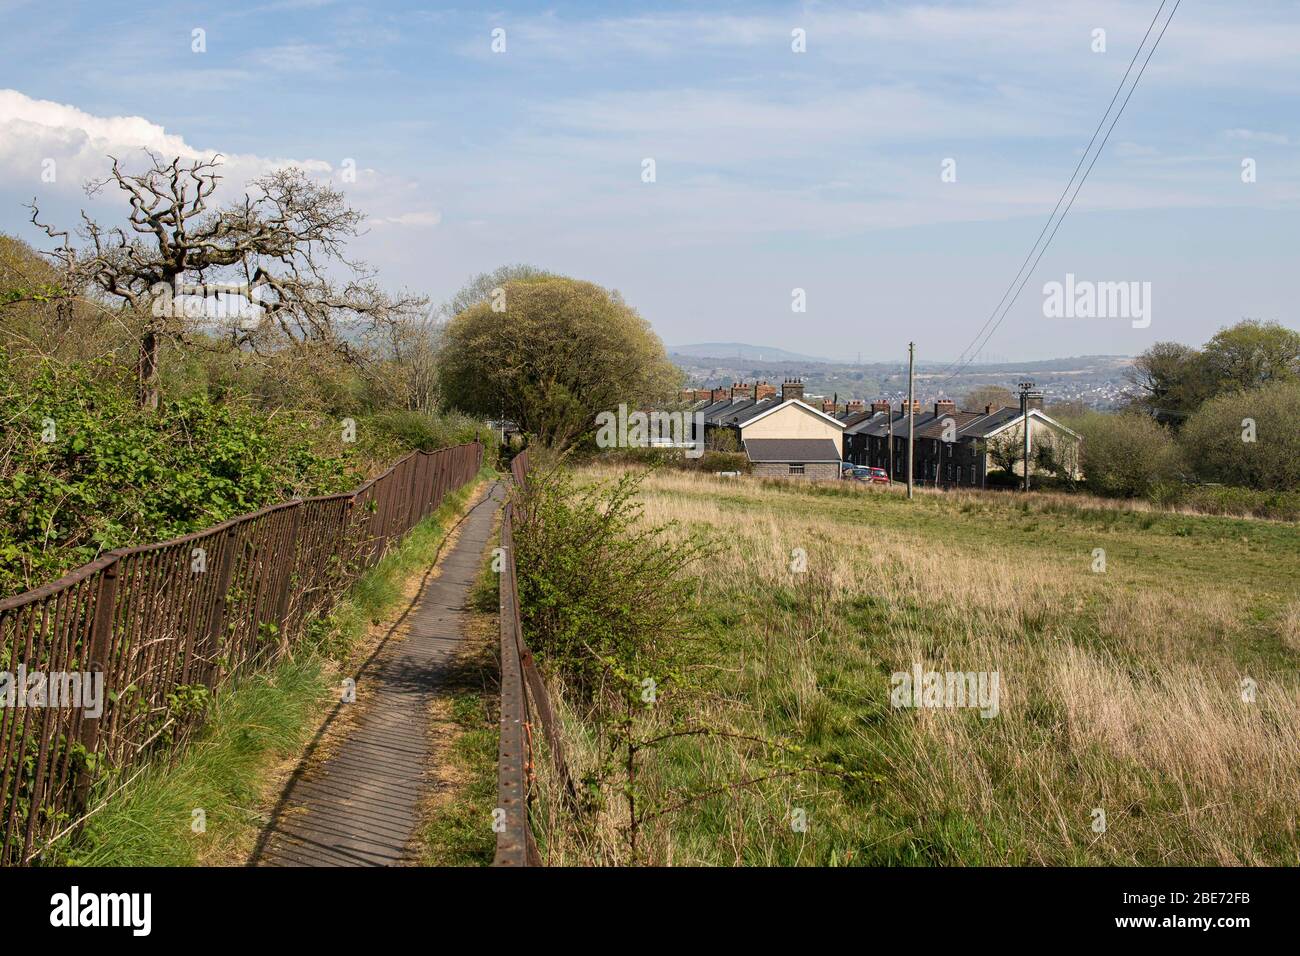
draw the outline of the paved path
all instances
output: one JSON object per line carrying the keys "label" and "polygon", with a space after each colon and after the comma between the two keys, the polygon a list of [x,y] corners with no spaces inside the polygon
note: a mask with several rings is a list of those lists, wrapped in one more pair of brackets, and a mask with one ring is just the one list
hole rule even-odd
{"label": "paved path", "polygon": [[[339,704],[293,775],[253,856],[253,866],[383,866],[406,862],[419,818],[419,807],[425,793],[430,750],[430,703],[463,636],[468,592],[480,570],[482,558],[503,493],[499,483],[468,514],[458,528],[458,537],[438,561],[439,576],[426,582],[421,593],[357,675],[357,704]],[[362,707],[361,716],[323,763],[312,766],[311,755],[324,732],[344,707]]]}

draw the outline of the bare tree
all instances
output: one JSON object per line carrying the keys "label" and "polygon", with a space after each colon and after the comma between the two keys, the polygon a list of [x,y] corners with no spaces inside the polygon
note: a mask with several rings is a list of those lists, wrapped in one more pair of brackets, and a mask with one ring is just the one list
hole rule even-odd
{"label": "bare tree", "polygon": [[209,320],[214,307],[220,315],[233,299],[240,315],[231,328],[231,344],[261,349],[282,340],[328,343],[352,360],[360,357],[339,330],[348,324],[369,330],[422,313],[428,304],[424,298],[391,297],[382,291],[365,265],[345,257],[346,241],[358,235],[364,216],[347,205],[342,192],[312,181],[300,168],[282,168],[252,181],[241,199],[218,209],[209,204],[221,180],[221,156],[184,162],[145,151],[150,163],[141,174],[128,174],[114,156],[109,177],[86,184],[89,197],[112,185],[126,194],[130,207],[126,226],[103,227],[83,211],[77,233],[82,243],[74,248],[67,233],[42,222],[34,199],[31,222],[62,244],[50,253],[66,273],[66,286],[78,294],[97,293],[117,299],[140,320],[138,369],[141,406],[157,408],[160,346],[168,338],[185,336],[188,325]]}

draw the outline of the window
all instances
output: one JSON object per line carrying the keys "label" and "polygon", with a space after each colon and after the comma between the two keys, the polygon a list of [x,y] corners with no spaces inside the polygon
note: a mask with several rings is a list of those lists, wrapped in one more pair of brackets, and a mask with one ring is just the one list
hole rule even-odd
{"label": "window", "polygon": [[801,463],[799,464],[789,464],[789,475],[803,475],[805,472],[805,465]]}

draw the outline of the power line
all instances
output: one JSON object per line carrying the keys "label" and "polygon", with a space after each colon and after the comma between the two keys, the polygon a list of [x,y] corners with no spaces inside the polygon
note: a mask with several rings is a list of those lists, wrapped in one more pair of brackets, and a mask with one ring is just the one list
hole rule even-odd
{"label": "power line", "polygon": [[[1130,89],[1068,203],[1026,274],[1025,268],[1054,219],[1089,153],[1127,81],[1134,65],[1168,0],[1161,0],[1160,6],[1152,20],[1103,116],[1048,219],[999,302],[972,341],[940,374],[957,365],[956,369],[938,384],[944,386],[971,364],[1003,321],[1049,246],[1106,144],[1180,4],[1182,0],[1175,0],[1175,4],[1150,50]],[[983,341],[964,362],[961,358],[973,348],[983,336]],[[1002,313],[990,330],[989,325],[1000,310]],[[1017,290],[1008,303],[1007,296],[1013,287]],[[1025,274],[1018,287],[1015,283]]]}
{"label": "power line", "polygon": [[977,342],[999,311],[1054,220],[1059,209],[1080,171],[1127,81],[1138,58],[1167,1],[1161,0],[1160,6],[1148,27],[1104,113],[1068,181],[1043,227],[999,301],[967,348],[962,351],[952,363],[940,370],[940,374],[961,363],[966,351]]}

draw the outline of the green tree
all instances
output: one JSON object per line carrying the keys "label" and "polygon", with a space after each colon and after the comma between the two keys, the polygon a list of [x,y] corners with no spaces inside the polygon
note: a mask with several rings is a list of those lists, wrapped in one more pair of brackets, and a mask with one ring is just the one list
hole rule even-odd
{"label": "green tree", "polygon": [[1222,329],[1200,350],[1175,342],[1158,342],[1136,358],[1127,378],[1136,388],[1132,406],[1178,427],[1206,401],[1216,396],[1238,390],[1254,388],[1276,381],[1288,381],[1300,378],[1300,334],[1276,323],[1247,320]]}
{"label": "green tree", "polygon": [[986,451],[995,466],[999,469],[1009,474],[1023,472],[1021,465],[1024,459],[1023,434],[1023,428],[1011,433],[1003,433],[988,440],[986,444]]}
{"label": "green tree", "polygon": [[1279,381],[1260,387],[1221,395],[1207,402],[1187,423],[1180,437],[1188,461],[1192,462],[1197,475],[1205,480],[1266,490],[1288,490],[1300,488],[1300,397],[1300,381]]}
{"label": "green tree", "polygon": [[1221,330],[1208,342],[1203,351],[1207,371],[1213,382],[1216,395],[1238,389],[1249,389],[1276,382],[1300,379],[1300,333],[1286,328],[1277,323],[1248,320]]}
{"label": "green tree", "polygon": [[1128,381],[1137,388],[1133,398],[1133,407],[1149,414],[1159,420],[1179,424],[1213,393],[1213,381],[1208,371],[1203,354],[1195,348],[1176,342],[1158,342],[1137,357],[1128,373]]}
{"label": "green tree", "polygon": [[682,375],[668,360],[662,343],[646,321],[618,295],[591,283],[563,277],[547,276],[507,281],[500,293],[462,311],[447,323],[438,367],[445,402],[468,413],[513,420],[527,433],[556,448],[565,448],[593,427],[597,413],[627,402],[630,407],[671,399]]}
{"label": "green tree", "polygon": [[473,277],[447,302],[440,307],[444,318],[449,319],[478,304],[491,301],[494,290],[501,289],[510,281],[527,281],[545,278],[554,278],[554,274],[530,265],[521,263],[501,266],[491,272],[481,273]]}
{"label": "green tree", "polygon": [[1182,461],[1169,429],[1147,416],[1132,411],[1118,414],[1091,413],[1080,419],[1074,426],[1082,435],[1081,465],[1088,488],[1101,494],[1126,497],[1147,495],[1160,484],[1179,480]]}

